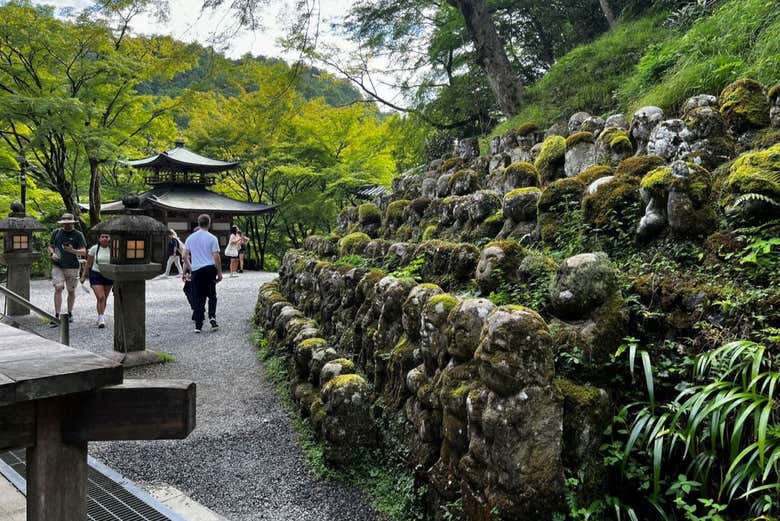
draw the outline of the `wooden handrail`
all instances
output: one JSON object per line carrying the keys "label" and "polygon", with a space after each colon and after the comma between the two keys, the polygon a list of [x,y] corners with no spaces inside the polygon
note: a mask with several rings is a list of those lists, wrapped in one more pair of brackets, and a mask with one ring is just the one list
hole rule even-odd
{"label": "wooden handrail", "polygon": [[59,324],[60,330],[60,344],[69,345],[69,318],[67,314],[60,315],[62,317],[57,317],[38,307],[20,295],[7,288],[6,286],[0,285],[0,293],[4,294],[6,298],[11,300],[22,306],[55,323]]}

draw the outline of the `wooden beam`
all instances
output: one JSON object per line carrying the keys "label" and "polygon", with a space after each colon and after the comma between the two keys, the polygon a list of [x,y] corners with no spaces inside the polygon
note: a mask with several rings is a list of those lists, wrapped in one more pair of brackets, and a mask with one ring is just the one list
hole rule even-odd
{"label": "wooden beam", "polygon": [[29,447],[35,445],[35,408],[33,402],[25,402],[2,407],[0,407],[0,451]]}
{"label": "wooden beam", "polygon": [[103,386],[121,383],[123,378],[122,367],[119,363],[89,352],[69,348],[60,344],[0,323],[0,386],[0,407],[9,404],[89,391]]}
{"label": "wooden beam", "polygon": [[181,380],[135,380],[129,379],[120,385],[105,387],[84,395],[76,411],[63,424],[63,439],[69,443],[85,441],[175,439],[185,439],[194,429],[196,416],[195,407],[196,387],[194,382]]}
{"label": "wooden beam", "polygon": [[27,521],[82,521],[86,519],[87,443],[83,442],[72,444],[64,443],[61,435],[62,419],[68,417],[73,406],[77,404],[78,397],[68,397],[39,400],[36,404],[36,446],[27,449]]}

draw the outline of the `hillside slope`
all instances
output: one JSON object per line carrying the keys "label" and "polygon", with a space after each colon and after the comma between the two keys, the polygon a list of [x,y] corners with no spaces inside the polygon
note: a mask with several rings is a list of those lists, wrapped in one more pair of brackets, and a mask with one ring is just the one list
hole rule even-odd
{"label": "hillside slope", "polygon": [[540,81],[526,89],[524,108],[516,117],[499,125],[491,135],[497,135],[527,122],[545,126],[578,111],[586,111],[592,114],[606,115],[619,111],[630,113],[642,106],[654,105],[666,110],[678,110],[686,98],[701,93],[717,95],[724,85],[740,77],[750,77],[768,86],[780,82],[780,3],[766,0],[730,0],[721,4],[710,16],[700,19],[684,30],[667,28],[666,15],[656,15],[624,22],[592,43],[578,47],[560,59]]}

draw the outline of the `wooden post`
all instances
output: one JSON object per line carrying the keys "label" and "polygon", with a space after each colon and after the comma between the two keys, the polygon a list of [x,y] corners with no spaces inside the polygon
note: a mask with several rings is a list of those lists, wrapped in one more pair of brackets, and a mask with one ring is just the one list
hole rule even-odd
{"label": "wooden post", "polygon": [[70,315],[66,313],[61,313],[59,318],[60,324],[60,343],[64,345],[69,346],[70,340],[69,327],[69,323]]}
{"label": "wooden post", "polygon": [[69,412],[72,397],[41,400],[36,403],[36,445],[27,449],[27,521],[84,521],[86,517],[87,451],[87,442],[65,443],[62,434],[62,420]]}

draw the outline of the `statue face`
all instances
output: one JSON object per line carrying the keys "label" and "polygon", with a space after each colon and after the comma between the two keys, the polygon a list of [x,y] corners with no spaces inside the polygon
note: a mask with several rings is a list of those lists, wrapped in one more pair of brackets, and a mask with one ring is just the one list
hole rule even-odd
{"label": "statue face", "polygon": [[483,251],[477,267],[477,275],[479,276],[488,277],[491,272],[498,266],[500,262],[505,256],[504,250],[497,246],[492,246],[483,250]]}
{"label": "statue face", "polygon": [[435,359],[445,346],[445,341],[443,329],[446,322],[448,313],[444,312],[439,312],[434,306],[426,305],[423,310],[421,316],[420,339],[420,345],[423,356]]}
{"label": "statue face", "polygon": [[451,336],[448,343],[448,350],[452,355],[462,359],[471,359],[479,344],[484,321],[487,316],[496,306],[488,299],[479,299],[467,299],[454,309],[450,316],[452,325]]}

